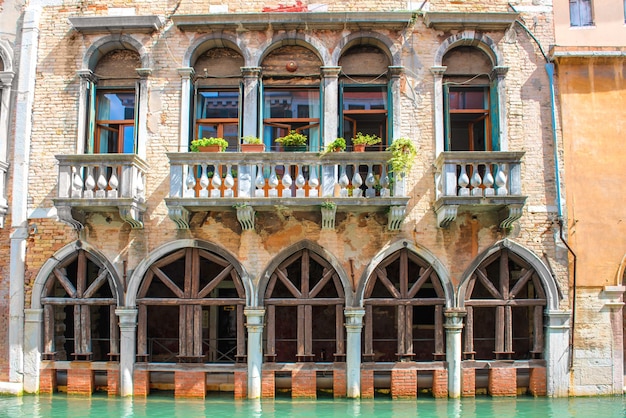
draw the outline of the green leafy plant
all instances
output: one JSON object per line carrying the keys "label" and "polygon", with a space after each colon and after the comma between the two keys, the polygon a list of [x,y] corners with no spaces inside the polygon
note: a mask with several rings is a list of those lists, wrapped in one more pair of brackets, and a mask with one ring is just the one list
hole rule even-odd
{"label": "green leafy plant", "polygon": [[220,145],[221,151],[225,151],[229,144],[226,140],[222,138],[217,138],[211,137],[209,138],[202,138],[193,140],[190,145],[190,152],[199,152],[199,148],[214,145]]}
{"label": "green leafy plant", "polygon": [[245,136],[241,138],[243,144],[261,144],[263,143],[261,139],[257,137],[253,136]]}
{"label": "green leafy plant", "polygon": [[411,140],[407,138],[397,138],[386,150],[391,151],[392,155],[388,162],[390,166],[390,171],[398,176],[402,176],[410,170],[417,155],[417,150]]}
{"label": "green leafy plant", "polygon": [[382,139],[376,135],[372,134],[363,134],[362,132],[358,132],[352,139],[353,144],[375,145],[379,143],[383,140]]}
{"label": "green leafy plant", "polygon": [[322,203],[321,202],[321,207],[327,209],[335,209],[337,205],[334,202],[330,201],[326,201]]}
{"label": "green leafy plant", "polygon": [[288,134],[283,137],[277,138],[275,141],[285,146],[297,146],[306,145],[308,139],[306,135],[300,133],[295,131],[296,130],[291,130]]}
{"label": "green leafy plant", "polygon": [[346,148],[346,142],[344,138],[340,137],[339,137],[329,144],[327,145],[325,150],[322,154],[333,152],[337,152],[344,151]]}

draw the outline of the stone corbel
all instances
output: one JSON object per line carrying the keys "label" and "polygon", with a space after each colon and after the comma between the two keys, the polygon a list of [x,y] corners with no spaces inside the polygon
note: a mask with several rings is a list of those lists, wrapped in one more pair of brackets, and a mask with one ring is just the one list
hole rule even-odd
{"label": "stone corbel", "polygon": [[82,230],[84,228],[85,220],[85,215],[83,211],[74,209],[69,206],[57,206],[57,215],[59,220],[69,225],[73,228],[78,231]]}
{"label": "stone corbel", "polygon": [[501,221],[500,226],[503,230],[511,227],[513,223],[521,217],[523,212],[523,205],[508,205],[502,209],[500,215],[503,220]]}
{"label": "stone corbel", "polygon": [[255,212],[253,207],[248,205],[243,205],[241,206],[236,206],[237,215],[237,219],[239,222],[243,230],[254,230],[255,224]]}
{"label": "stone corbel", "polygon": [[393,231],[401,230],[400,229],[405,216],[405,206],[390,206],[389,210],[388,219],[388,230]]}
{"label": "stone corbel", "polygon": [[605,306],[613,309],[617,309],[622,307],[625,303],[620,299],[626,290],[626,286],[604,286],[602,293],[602,299],[607,301],[604,305]]}
{"label": "stone corbel", "polygon": [[139,210],[140,209],[133,205],[125,205],[123,206],[118,206],[118,208],[121,219],[130,224],[132,229],[143,229],[143,211]]}
{"label": "stone corbel", "polygon": [[445,205],[445,204],[436,210],[437,219],[437,223],[440,228],[445,228],[449,226],[451,222],[452,222],[456,219],[459,205]]}
{"label": "stone corbel", "polygon": [[336,206],[326,207],[322,206],[321,209],[322,219],[322,223],[321,228],[324,230],[334,230],[335,228]]}
{"label": "stone corbel", "polygon": [[178,229],[189,229],[190,214],[188,210],[182,206],[172,206],[168,205],[168,214],[171,220],[176,224]]}

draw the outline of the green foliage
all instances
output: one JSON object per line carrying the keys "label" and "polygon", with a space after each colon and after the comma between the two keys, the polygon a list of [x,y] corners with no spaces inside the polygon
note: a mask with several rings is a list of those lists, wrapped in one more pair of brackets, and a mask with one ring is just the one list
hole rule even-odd
{"label": "green foliage", "polygon": [[262,144],[262,140],[260,138],[252,136],[245,136],[241,138],[243,144]]}
{"label": "green foliage", "polygon": [[358,132],[355,137],[352,138],[352,140],[353,144],[357,144],[374,145],[379,143],[383,140],[382,139],[376,135],[372,134],[363,134],[362,132]]}
{"label": "green foliage", "polygon": [[396,175],[402,176],[410,171],[417,153],[415,146],[411,140],[407,138],[398,138],[386,149],[392,152],[392,155],[388,162],[391,167],[390,171]]}
{"label": "green foliage", "polygon": [[221,147],[221,151],[225,151],[228,146],[228,142],[222,138],[217,138],[212,137],[208,138],[195,139],[191,142],[190,149],[191,152],[199,152],[199,147],[202,147],[214,145],[218,145]]}
{"label": "green foliage", "polygon": [[275,141],[285,146],[291,146],[306,145],[308,139],[306,135],[299,133],[292,129],[286,136],[278,138]]}
{"label": "green foliage", "polygon": [[322,203],[321,202],[321,207],[324,208],[328,209],[332,209],[336,208],[337,204],[331,201],[326,201]]}
{"label": "green foliage", "polygon": [[340,137],[335,140],[326,146],[326,150],[322,153],[327,153],[340,151],[344,151],[346,148],[346,142],[344,138]]}

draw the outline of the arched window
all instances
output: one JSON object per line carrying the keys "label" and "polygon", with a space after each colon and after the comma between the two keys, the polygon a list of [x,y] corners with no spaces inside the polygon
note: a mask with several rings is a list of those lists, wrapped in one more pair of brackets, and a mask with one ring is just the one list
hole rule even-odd
{"label": "arched window", "polygon": [[44,347],[43,358],[53,360],[97,360],[116,359],[119,355],[119,337],[115,309],[117,304],[111,274],[90,252],[79,250],[58,264],[46,281],[41,298],[44,314]]}
{"label": "arched window", "polygon": [[546,295],[536,271],[518,255],[507,249],[502,249],[489,257],[476,269],[470,278],[464,295],[467,312],[466,324],[463,331],[465,340],[464,355],[466,359],[525,359],[541,357],[543,350],[543,314],[547,304]]}
{"label": "arched window", "polygon": [[412,359],[418,361],[441,360],[445,353],[443,331],[443,308],[445,304],[445,294],[439,278],[432,266],[427,263],[417,255],[406,249],[401,249],[388,257],[376,267],[369,278],[364,296],[365,313],[363,338],[364,358],[375,361],[394,361],[404,359]]}
{"label": "arched window", "polygon": [[350,48],[342,55],[338,62],[341,67],[340,83],[339,108],[341,113],[340,122],[340,133],[346,140],[348,148],[352,147],[351,138],[355,137],[358,132],[376,135],[382,139],[382,143],[370,146],[368,150],[385,150],[388,144],[389,132],[391,125],[388,120],[390,113],[389,80],[388,73],[390,61],[387,55],[379,48],[373,45],[358,45]]}
{"label": "arched window", "polygon": [[228,48],[212,48],[199,56],[194,65],[194,92],[193,96],[194,104],[194,133],[192,139],[201,138],[218,137],[226,139],[229,144],[227,151],[238,151],[238,139],[240,135],[241,93],[241,69],[244,65],[244,58],[237,52]]}
{"label": "arched window", "polygon": [[267,148],[276,151],[282,149],[280,144],[274,142],[277,138],[285,136],[292,130],[308,136],[308,151],[316,151],[321,149],[320,124],[321,106],[320,93],[321,67],[322,63],[314,52],[302,46],[296,45],[286,45],[271,51],[264,59],[262,63],[262,111],[263,125],[262,136]]}
{"label": "arched window", "polygon": [[266,331],[266,355],[268,360],[282,362],[305,361],[345,361],[345,333],[343,313],[345,302],[344,291],[337,272],[329,263],[316,253],[308,249],[304,249],[293,254],[280,264],[272,274],[265,291],[265,301],[267,322]]}
{"label": "arched window", "polygon": [[150,266],[144,277],[138,292],[136,303],[138,307],[138,328],[137,351],[139,360],[155,362],[233,362],[245,359],[245,337],[243,309],[245,305],[245,291],[235,268],[221,256],[200,248],[184,248],[168,254]]}

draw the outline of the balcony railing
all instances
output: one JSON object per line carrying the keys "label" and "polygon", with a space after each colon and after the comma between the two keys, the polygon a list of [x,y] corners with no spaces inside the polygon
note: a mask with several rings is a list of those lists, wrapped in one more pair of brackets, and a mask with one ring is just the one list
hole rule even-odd
{"label": "balcony railing", "polygon": [[439,227],[445,227],[455,220],[460,207],[470,211],[489,210],[496,210],[501,211],[501,228],[509,228],[514,221],[521,217],[526,197],[521,195],[521,160],[524,152],[442,152],[436,162],[436,172],[435,176],[436,190],[436,198],[435,207]]}
{"label": "balcony railing", "polygon": [[60,219],[78,229],[83,229],[85,212],[104,212],[117,209],[122,219],[130,224],[134,228],[142,228],[145,209],[145,181],[148,165],[135,154],[86,154],[84,155],[56,155],[59,164],[58,197],[53,200]]}
{"label": "balcony railing", "polygon": [[311,152],[281,153],[167,153],[170,163],[170,196],[166,200],[171,219],[182,229],[189,228],[189,212],[214,211],[236,211],[238,219],[243,229],[254,229],[254,213],[260,210],[274,210],[278,207],[287,207],[298,210],[322,209],[322,228],[333,229],[336,210],[356,212],[376,212],[389,211],[388,224],[389,229],[399,229],[409,197],[404,196],[402,181],[394,181],[387,170],[388,152],[342,153],[331,153],[323,155]]}

